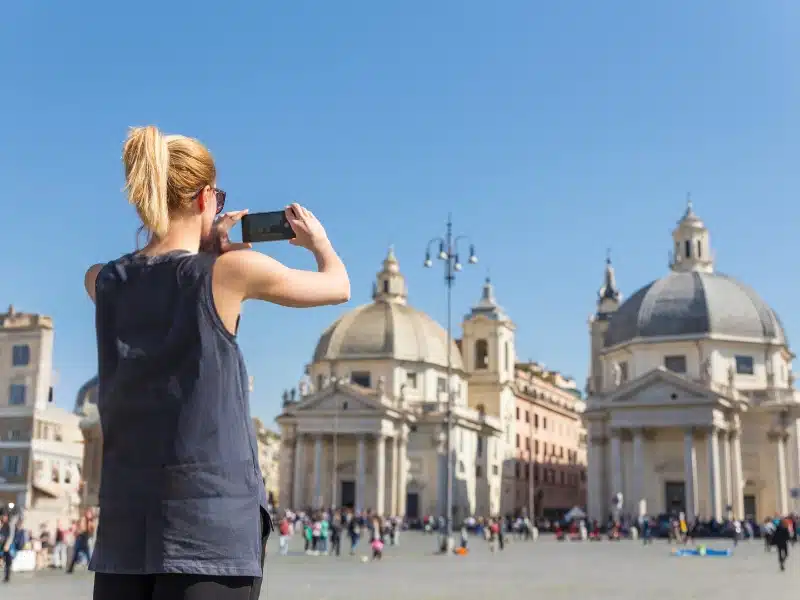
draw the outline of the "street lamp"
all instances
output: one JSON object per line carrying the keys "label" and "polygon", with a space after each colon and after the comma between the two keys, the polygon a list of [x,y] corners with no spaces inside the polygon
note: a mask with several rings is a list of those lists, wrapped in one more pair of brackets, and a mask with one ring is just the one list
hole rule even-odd
{"label": "street lamp", "polygon": [[[446,392],[447,396],[445,426],[446,444],[446,483],[445,532],[441,548],[443,552],[448,552],[453,546],[453,466],[452,421],[453,405],[452,382],[452,288],[455,278],[455,273],[461,271],[463,266],[459,258],[458,244],[462,241],[470,242],[466,236],[459,236],[453,237],[452,226],[452,218],[449,214],[447,223],[445,236],[431,239],[428,243],[425,256],[424,266],[430,269],[433,265],[431,249],[438,242],[438,252],[436,258],[444,263],[444,279],[446,287],[447,305],[447,351]],[[474,264],[478,262],[474,245],[470,243],[469,248],[468,264]]]}

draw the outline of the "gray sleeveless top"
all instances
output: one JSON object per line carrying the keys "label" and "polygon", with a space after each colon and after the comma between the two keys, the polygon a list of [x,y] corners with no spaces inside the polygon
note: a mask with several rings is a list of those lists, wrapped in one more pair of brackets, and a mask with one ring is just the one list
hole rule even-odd
{"label": "gray sleeveless top", "polygon": [[103,452],[99,523],[90,569],[105,573],[134,574],[178,573],[261,577],[261,517],[267,503],[249,407],[247,374],[239,346],[218,317],[212,297],[211,276],[215,255],[175,252],[155,257],[129,254],[104,266],[96,280],[96,319],[99,384],[98,405],[103,435]]}

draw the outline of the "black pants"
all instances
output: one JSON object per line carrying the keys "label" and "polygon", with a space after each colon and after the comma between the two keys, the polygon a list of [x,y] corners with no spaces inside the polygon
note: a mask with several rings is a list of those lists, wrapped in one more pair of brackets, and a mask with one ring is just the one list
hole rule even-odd
{"label": "black pants", "polygon": [[[131,575],[95,573],[93,600],[258,600],[261,592],[262,577],[214,576],[182,574]],[[263,571],[266,555],[266,545],[272,527],[269,516],[262,513],[262,543],[261,566]]]}
{"label": "black pants", "polygon": [[3,558],[4,562],[4,574],[3,581],[7,583],[10,579],[10,576],[13,559],[10,552],[2,552],[1,554]]}
{"label": "black pants", "polygon": [[780,544],[776,545],[777,547],[779,564],[782,569],[785,561],[788,556],[788,544]]}

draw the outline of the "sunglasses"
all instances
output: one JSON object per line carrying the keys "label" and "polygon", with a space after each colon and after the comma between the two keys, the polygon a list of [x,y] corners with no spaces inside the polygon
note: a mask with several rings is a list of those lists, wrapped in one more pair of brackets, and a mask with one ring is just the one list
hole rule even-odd
{"label": "sunglasses", "polygon": [[[218,188],[211,188],[215,195],[216,203],[216,214],[219,215],[223,211],[225,203],[226,197],[226,192]],[[196,199],[202,192],[204,188],[199,190],[195,196]]]}

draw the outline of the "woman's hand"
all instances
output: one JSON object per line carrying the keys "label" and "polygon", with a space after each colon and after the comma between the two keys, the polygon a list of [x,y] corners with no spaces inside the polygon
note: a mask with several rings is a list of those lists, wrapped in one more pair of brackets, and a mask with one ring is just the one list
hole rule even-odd
{"label": "woman's hand", "polygon": [[211,233],[207,241],[201,244],[201,251],[217,254],[222,254],[235,250],[248,249],[253,246],[249,243],[232,243],[229,238],[229,233],[232,227],[241,220],[244,215],[248,213],[247,209],[243,210],[228,212],[221,215],[216,219],[212,227]]}
{"label": "woman's hand", "polygon": [[327,237],[325,230],[319,221],[312,212],[296,203],[285,208],[285,213],[288,221],[294,232],[296,237],[290,240],[291,244],[305,248],[315,253],[322,248],[330,244]]}

